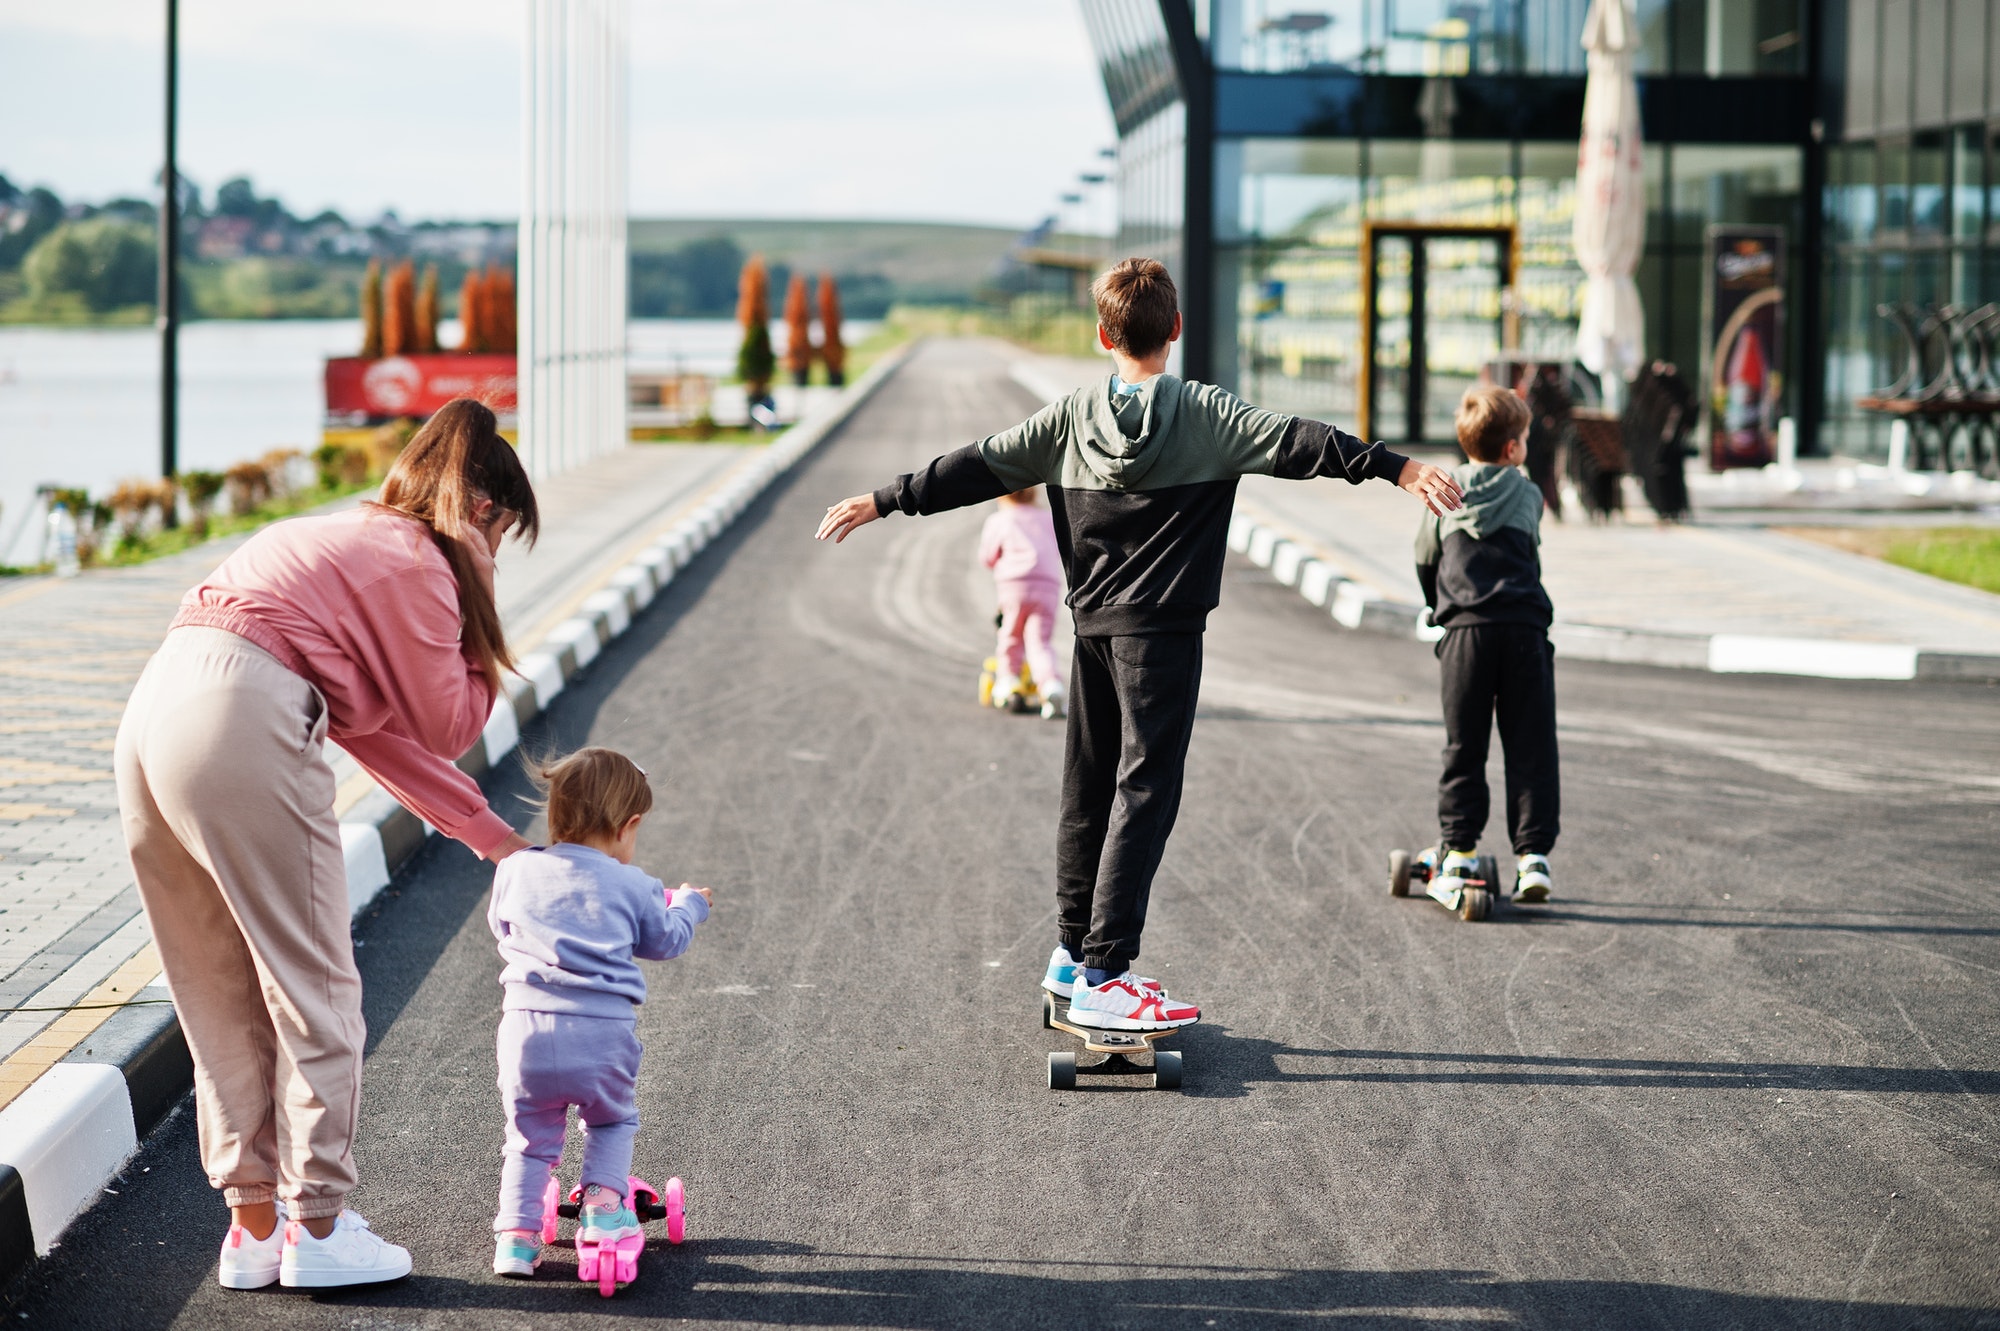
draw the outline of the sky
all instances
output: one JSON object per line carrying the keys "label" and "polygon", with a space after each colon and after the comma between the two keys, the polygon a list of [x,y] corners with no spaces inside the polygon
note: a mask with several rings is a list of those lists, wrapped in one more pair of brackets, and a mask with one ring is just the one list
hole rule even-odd
{"label": "sky", "polygon": [[[1049,214],[1115,138],[1076,0],[672,0],[632,0],[630,209],[633,216],[878,218],[1028,225]],[[518,212],[519,90],[524,0],[181,0],[180,168],[206,190],[241,174],[303,216],[328,206],[363,219],[393,207],[403,218],[510,218]],[[164,4],[157,0],[0,0],[0,175],[86,201],[150,193],[161,153]],[[1108,187],[1064,213],[1064,225],[1110,229]]]}

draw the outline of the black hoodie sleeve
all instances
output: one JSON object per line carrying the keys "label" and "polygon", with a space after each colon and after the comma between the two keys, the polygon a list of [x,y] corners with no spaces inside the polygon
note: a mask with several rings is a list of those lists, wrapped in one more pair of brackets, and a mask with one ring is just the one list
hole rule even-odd
{"label": "black hoodie sleeve", "polygon": [[1397,482],[1408,459],[1390,451],[1382,443],[1367,444],[1325,423],[1299,417],[1292,419],[1278,447],[1271,474],[1282,479],[1306,479],[1323,476],[1340,478],[1356,485],[1370,478]]}
{"label": "black hoodie sleeve", "polygon": [[894,482],[873,492],[878,517],[897,511],[910,515],[929,515],[993,499],[1012,491],[991,470],[984,458],[978,442],[932,460],[923,470],[899,476]]}

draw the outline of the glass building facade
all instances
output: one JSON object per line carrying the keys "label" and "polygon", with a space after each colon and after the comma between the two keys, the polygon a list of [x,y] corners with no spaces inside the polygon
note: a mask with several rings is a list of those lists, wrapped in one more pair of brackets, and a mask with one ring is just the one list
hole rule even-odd
{"label": "glass building facade", "polygon": [[2000,297],[2000,7],[1987,0],[1847,0],[1839,6],[1845,26],[1837,103],[1829,105],[1822,224],[1826,238],[1825,299],[1827,315],[1822,446],[1847,455],[1878,456],[1887,450],[1888,426],[1884,418],[1856,410],[1854,400],[1892,381],[1902,365],[1902,344],[1876,306],[1894,301],[1973,308]]}
{"label": "glass building facade", "polygon": [[[1082,0],[1121,134],[1122,252],[1157,252],[1176,272],[1190,320],[1183,369],[1274,407],[1367,426],[1379,438],[1443,437],[1457,393],[1501,350],[1560,361],[1571,356],[1582,280],[1569,240],[1584,85],[1583,0]],[[2000,4],[1989,0],[1635,0],[1643,40],[1636,62],[1646,140],[1647,244],[1637,278],[1647,315],[1647,352],[1702,382],[1710,225],[1776,227],[1786,249],[1786,413],[1797,421],[1803,448],[1880,455],[1887,433],[1852,408],[1853,398],[1890,379],[1888,330],[1873,310],[1884,299],[1981,301],[2000,285],[2000,107],[1992,90]]]}

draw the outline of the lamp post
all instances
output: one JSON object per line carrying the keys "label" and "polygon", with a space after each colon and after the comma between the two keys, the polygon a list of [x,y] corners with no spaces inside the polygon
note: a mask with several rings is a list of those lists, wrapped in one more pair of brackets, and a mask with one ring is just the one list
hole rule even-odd
{"label": "lamp post", "polygon": [[178,472],[177,407],[177,375],[179,208],[176,152],[177,118],[177,0],[166,0],[164,154],[162,205],[160,210],[158,311],[157,322],[161,337],[160,434],[162,478],[171,478]]}

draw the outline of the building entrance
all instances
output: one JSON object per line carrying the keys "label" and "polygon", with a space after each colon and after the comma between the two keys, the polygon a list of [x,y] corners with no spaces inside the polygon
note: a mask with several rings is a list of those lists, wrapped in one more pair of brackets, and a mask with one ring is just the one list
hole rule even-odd
{"label": "building entrance", "polygon": [[1514,227],[1367,222],[1362,237],[1362,336],[1360,421],[1363,439],[1410,443],[1453,443],[1453,417],[1460,396],[1514,338],[1507,295],[1513,287],[1516,260]]}

